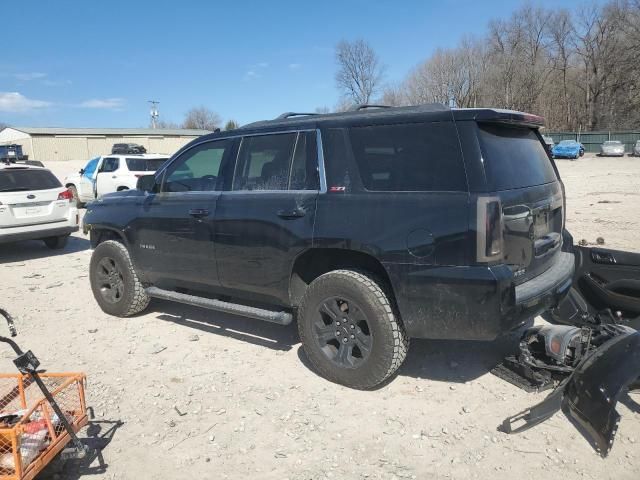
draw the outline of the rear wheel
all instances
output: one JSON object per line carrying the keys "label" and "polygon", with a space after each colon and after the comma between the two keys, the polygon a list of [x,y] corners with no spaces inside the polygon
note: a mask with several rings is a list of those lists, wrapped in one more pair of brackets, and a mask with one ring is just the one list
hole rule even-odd
{"label": "rear wheel", "polygon": [[405,359],[409,342],[402,324],[381,284],[373,279],[368,273],[350,270],[337,270],[320,276],[309,285],[299,310],[298,327],[303,346],[309,360],[321,375],[330,380],[353,388],[364,389],[373,388],[395,373]]}
{"label": "rear wheel", "polygon": [[92,255],[90,265],[90,280],[93,293],[96,300],[104,312],[115,316],[124,317],[136,314],[146,309],[150,300],[136,274],[126,247],[120,242],[113,240],[107,240],[96,247]]}
{"label": "rear wheel", "polygon": [[51,249],[63,249],[66,245],[69,237],[68,233],[67,235],[58,236],[45,238],[43,240],[46,246]]}

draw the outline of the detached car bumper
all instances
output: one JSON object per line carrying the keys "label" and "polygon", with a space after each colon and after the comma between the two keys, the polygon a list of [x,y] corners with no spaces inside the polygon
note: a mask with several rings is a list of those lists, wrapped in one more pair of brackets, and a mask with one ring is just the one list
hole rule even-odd
{"label": "detached car bumper", "polygon": [[553,265],[541,275],[519,285],[515,285],[512,270],[506,265],[491,267],[476,266],[466,267],[438,267],[422,265],[388,264],[384,265],[390,277],[400,313],[409,337],[419,338],[474,340],[491,340],[518,327],[529,319],[558,304],[571,289],[575,267],[574,254],[565,252],[558,252]]}

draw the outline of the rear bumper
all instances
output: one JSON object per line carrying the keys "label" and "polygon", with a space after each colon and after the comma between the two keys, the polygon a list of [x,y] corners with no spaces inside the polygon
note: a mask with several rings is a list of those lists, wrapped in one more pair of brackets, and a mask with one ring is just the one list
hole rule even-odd
{"label": "rear bumper", "polygon": [[67,225],[63,226],[59,226],[54,228],[42,228],[38,230],[26,231],[11,233],[4,233],[0,232],[0,243],[8,243],[29,240],[43,239],[49,237],[60,236],[70,234],[79,230],[78,225]]}
{"label": "rear bumper", "polygon": [[505,265],[490,267],[475,266],[467,267],[439,267],[404,264],[384,264],[393,286],[399,310],[409,337],[421,338],[475,340],[491,340],[516,328],[529,319],[556,305],[570,290],[574,272],[574,257],[572,253],[559,252],[553,266],[542,274],[518,286],[514,284],[512,270]]}

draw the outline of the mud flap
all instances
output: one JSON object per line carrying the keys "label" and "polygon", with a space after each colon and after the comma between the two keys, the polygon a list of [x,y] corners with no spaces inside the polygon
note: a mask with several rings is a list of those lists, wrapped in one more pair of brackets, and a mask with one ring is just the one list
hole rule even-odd
{"label": "mud flap", "polygon": [[561,409],[601,456],[606,457],[612,446],[620,418],[615,408],[620,396],[627,388],[632,389],[640,388],[640,332],[629,330],[629,332],[615,337],[603,344],[590,355],[584,358],[571,375],[561,382],[555,390],[542,402],[518,414],[504,420],[498,429],[506,433],[519,433],[545,421]]}

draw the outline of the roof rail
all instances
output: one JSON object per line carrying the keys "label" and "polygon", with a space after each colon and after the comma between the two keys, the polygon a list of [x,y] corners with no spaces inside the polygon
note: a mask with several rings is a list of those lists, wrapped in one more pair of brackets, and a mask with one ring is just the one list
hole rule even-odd
{"label": "roof rail", "polygon": [[286,119],[291,117],[300,116],[311,116],[318,115],[318,113],[311,113],[285,112],[277,117],[276,119]]}
{"label": "roof rail", "polygon": [[370,108],[392,108],[392,107],[388,105],[376,104],[359,104],[354,106],[351,110],[352,111],[357,111],[364,110]]}

